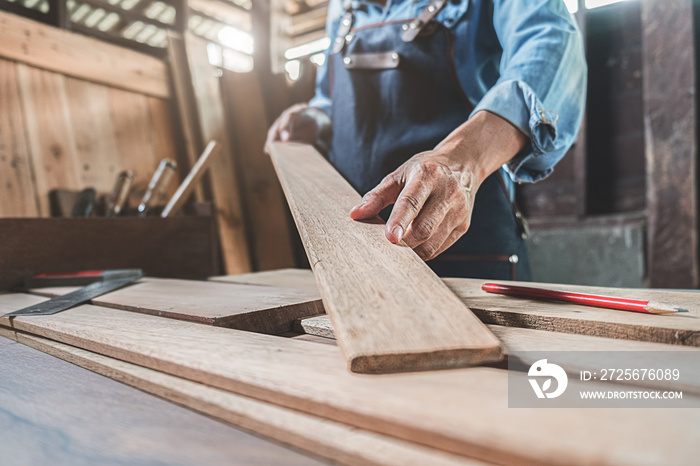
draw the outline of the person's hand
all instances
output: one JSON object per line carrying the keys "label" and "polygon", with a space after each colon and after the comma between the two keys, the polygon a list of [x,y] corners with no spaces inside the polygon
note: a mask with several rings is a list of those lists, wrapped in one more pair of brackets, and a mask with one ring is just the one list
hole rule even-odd
{"label": "person's hand", "polygon": [[386,237],[393,243],[403,242],[414,250],[423,260],[429,260],[437,256],[458,240],[469,228],[476,192],[483,181],[516,154],[527,143],[527,137],[509,122],[494,114],[482,111],[454,131],[433,150],[415,155],[395,171],[384,178],[380,184],[364,196],[362,202],[351,211],[351,218],[358,220],[372,218],[388,205],[395,204],[386,226]]}
{"label": "person's hand", "polygon": [[331,121],[329,117],[320,109],[301,103],[292,106],[284,111],[277,119],[269,129],[265,146],[268,151],[270,143],[276,141],[295,141],[310,144],[314,144],[320,139],[324,138],[330,130]]}

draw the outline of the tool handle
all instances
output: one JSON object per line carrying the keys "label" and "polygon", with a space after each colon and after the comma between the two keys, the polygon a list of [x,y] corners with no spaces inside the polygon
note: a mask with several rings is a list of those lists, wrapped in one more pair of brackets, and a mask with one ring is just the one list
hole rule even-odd
{"label": "tool handle", "polygon": [[118,176],[112,191],[107,201],[106,216],[111,217],[118,216],[126,203],[130,190],[134,175],[133,171],[121,171]]}
{"label": "tool handle", "polygon": [[174,215],[179,211],[190,196],[201,178],[211,164],[214,157],[220,150],[220,146],[216,141],[211,140],[199,158],[168,203],[161,214],[163,218]]}
{"label": "tool handle", "polygon": [[145,217],[150,209],[151,208],[168,185],[176,171],[177,165],[175,161],[168,159],[163,159],[160,163],[150,182],[146,191],[138,207],[138,215],[141,217]]}

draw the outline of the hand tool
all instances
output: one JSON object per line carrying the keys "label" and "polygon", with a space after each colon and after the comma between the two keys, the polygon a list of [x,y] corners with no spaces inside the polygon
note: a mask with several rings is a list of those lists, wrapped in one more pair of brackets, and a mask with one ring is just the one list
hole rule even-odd
{"label": "hand tool", "polygon": [[219,152],[220,148],[216,141],[211,140],[184,180],[181,184],[164,209],[161,214],[163,218],[174,215],[180,210],[191,194],[200,179],[209,167],[214,156]]}
{"label": "hand tool", "polygon": [[487,292],[527,298],[558,301],[596,307],[653,314],[668,314],[680,312],[688,312],[688,310],[659,303],[643,300],[614,297],[539,288],[490,283],[482,285],[482,290]]}
{"label": "hand tool", "polygon": [[133,171],[121,171],[118,176],[112,191],[107,201],[106,214],[107,217],[111,217],[118,216],[126,203],[134,176]]}
{"label": "hand tool", "polygon": [[148,213],[149,209],[156,203],[169,184],[176,171],[177,165],[175,161],[168,159],[163,159],[160,163],[150,182],[146,191],[138,207],[138,215],[141,217],[145,217]]}
{"label": "hand tool", "polygon": [[72,218],[89,218],[92,214],[96,201],[96,190],[93,188],[86,188],[79,193],[72,210]]}
{"label": "hand tool", "polygon": [[133,269],[131,274],[118,278],[96,282],[88,285],[75,291],[62,296],[58,296],[46,301],[15,311],[6,314],[1,317],[33,316],[42,315],[51,315],[71,308],[84,303],[104,294],[118,289],[131,283],[143,277],[143,272],[139,269]]}
{"label": "hand tool", "polygon": [[97,282],[106,281],[131,277],[141,273],[141,269],[115,269],[111,270],[105,270],[85,271],[74,273],[47,273],[39,274],[24,280],[24,289],[60,286],[82,286]]}

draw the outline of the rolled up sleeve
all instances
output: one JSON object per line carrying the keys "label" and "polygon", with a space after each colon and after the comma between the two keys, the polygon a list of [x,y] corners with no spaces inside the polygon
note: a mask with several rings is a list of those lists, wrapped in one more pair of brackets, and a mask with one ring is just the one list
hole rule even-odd
{"label": "rolled up sleeve", "polygon": [[505,166],[514,181],[523,182],[533,182],[543,179],[551,173],[555,164],[563,157],[574,142],[583,117],[586,96],[587,72],[582,37],[572,17],[561,0],[546,0],[519,2],[504,0],[493,0],[494,10],[494,28],[503,49],[500,67],[500,77],[496,83],[477,104],[472,114],[485,110],[503,117],[529,137],[530,143]]}

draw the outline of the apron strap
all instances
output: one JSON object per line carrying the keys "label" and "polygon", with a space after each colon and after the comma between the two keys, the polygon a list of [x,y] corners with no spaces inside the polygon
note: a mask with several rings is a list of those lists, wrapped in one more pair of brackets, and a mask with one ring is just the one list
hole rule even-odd
{"label": "apron strap", "polygon": [[403,25],[401,39],[405,42],[412,42],[420,33],[425,27],[439,12],[446,4],[446,0],[432,0],[428,6],[423,10],[419,16],[410,22]]}
{"label": "apron strap", "polygon": [[352,7],[352,0],[345,0],[344,5],[345,14],[343,16],[335,39],[333,44],[332,53],[336,54],[341,52],[345,46],[346,42],[346,38],[352,29],[354,21],[354,11]]}

